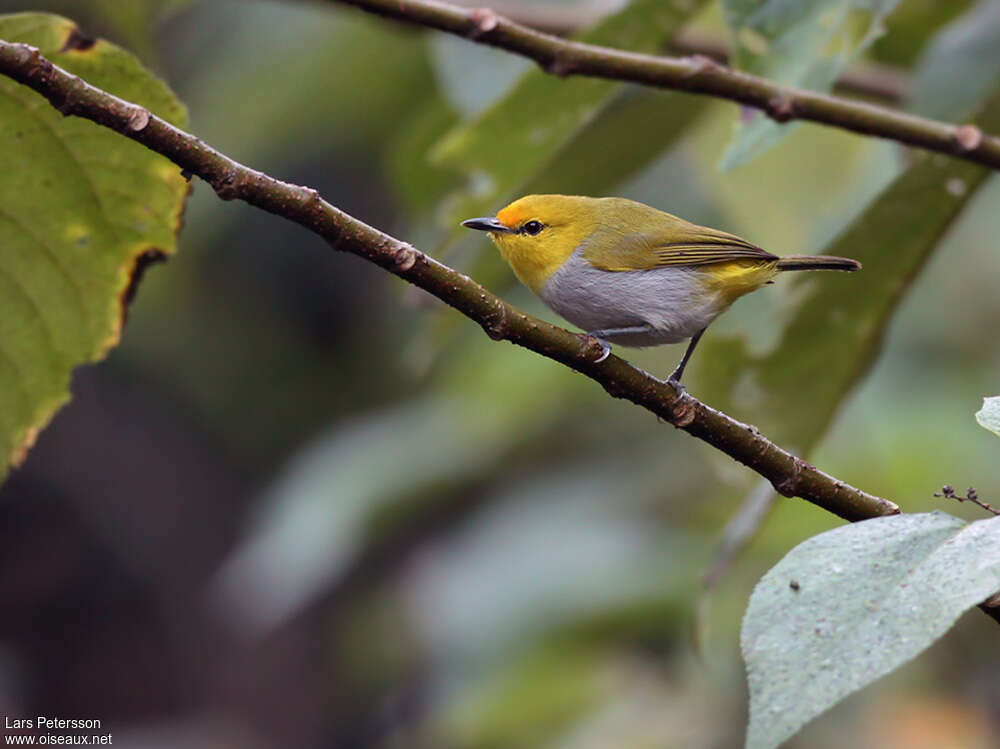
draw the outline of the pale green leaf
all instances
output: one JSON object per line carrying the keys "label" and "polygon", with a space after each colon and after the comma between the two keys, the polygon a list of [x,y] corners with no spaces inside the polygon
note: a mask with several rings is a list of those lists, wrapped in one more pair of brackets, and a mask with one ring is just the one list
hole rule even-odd
{"label": "pale green leaf", "polygon": [[[67,401],[70,375],[75,366],[100,359],[119,340],[124,316],[124,297],[141,256],[152,251],[173,253],[188,185],[177,167],[136,143],[84,119],[63,116],[36,93],[5,78],[0,81],[0,170],[5,176],[0,191],[0,366],[0,478],[10,463],[18,463],[58,407]],[[97,86],[132,101],[181,126],[186,123],[186,111],[170,91],[124,50],[102,41],[63,51],[76,28],[70,20],[44,14],[19,14],[0,18],[0,38],[33,44],[49,59]]]}
{"label": "pale green leaf", "polygon": [[976,414],[977,422],[986,429],[1000,436],[1000,396],[984,398],[983,407]]}
{"label": "pale green leaf", "polygon": [[1000,517],[967,524],[946,514],[932,513],[879,518],[837,528],[814,537],[797,546],[763,577],[753,592],[743,623],[741,642],[750,687],[750,719],[746,744],[749,749],[776,748],[809,721],[850,694],[915,657],[948,630],[961,614],[1000,590]]}

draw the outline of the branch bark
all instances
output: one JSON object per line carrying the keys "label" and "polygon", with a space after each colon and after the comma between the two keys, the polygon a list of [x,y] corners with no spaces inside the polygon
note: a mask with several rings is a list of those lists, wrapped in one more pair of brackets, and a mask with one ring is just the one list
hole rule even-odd
{"label": "branch bark", "polygon": [[[834,84],[835,89],[841,92],[879,100],[892,104],[897,104],[904,100],[908,94],[910,85],[910,76],[904,71],[895,67],[869,62],[864,62],[853,65],[843,72]],[[681,30],[668,46],[674,54],[691,56],[704,55],[723,65],[727,64],[731,55],[731,48],[722,37],[694,30]]]}
{"label": "branch bark", "polygon": [[[493,8],[500,14],[519,24],[561,37],[568,36],[599,21],[603,15],[616,8],[617,3],[596,2],[589,4],[576,4],[570,8],[554,6],[550,4],[537,5],[515,0],[501,0],[493,3]],[[898,104],[906,97],[909,87],[909,76],[903,69],[865,61],[850,67],[835,81],[835,89],[842,92]],[[730,47],[722,36],[693,29],[683,29],[669,42],[669,51],[678,55],[704,55],[726,65],[731,55]],[[474,3],[464,0],[458,4],[468,8],[476,7]]]}
{"label": "branch bark", "polygon": [[900,512],[896,504],[853,487],[821,471],[766,439],[756,428],[733,419],[614,356],[597,363],[602,351],[594,339],[573,333],[527,315],[497,297],[466,276],[447,267],[409,245],[355,219],[324,201],[315,190],[283,182],[240,164],[141,107],[112,96],[54,65],[30,45],[0,41],[0,72],[38,92],[63,114],[84,117],[122,134],[169,158],[186,172],[204,179],[223,200],[239,199],[308,228],[337,249],[356,254],[427,291],[480,324],[492,339],[509,341],[553,359],[597,381],[614,397],[627,399],[719,449],[769,480],[778,492],[786,496],[799,496],[849,521]]}
{"label": "branch bark", "polygon": [[624,81],[648,86],[724,98],[759,110],[780,123],[798,119],[883,138],[968,160],[995,169],[1000,168],[1000,139],[969,124],[954,125],[867,103],[785,86],[724,66],[708,56],[672,57],[643,54],[567,40],[521,25],[485,8],[469,9],[434,0],[333,0],[381,16],[442,31],[529,58],[551,74],[562,76],[576,75]]}

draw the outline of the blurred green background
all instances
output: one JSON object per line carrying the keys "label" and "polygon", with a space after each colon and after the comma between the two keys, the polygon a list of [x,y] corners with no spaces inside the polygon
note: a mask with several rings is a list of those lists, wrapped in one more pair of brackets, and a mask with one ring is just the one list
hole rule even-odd
{"label": "blurred green background", "polygon": [[[224,203],[196,179],[177,256],[145,277],[119,348],[102,364],[76,371],[73,397],[0,492],[0,714],[99,717],[124,747],[727,747],[741,744],[747,707],[737,631],[753,582],[798,541],[841,522],[803,501],[779,499],[750,543],[708,593],[701,584],[727,523],[748,497],[767,498],[752,473],[554,362],[485,337],[479,328],[356,257],[337,254],[304,230],[239,203]],[[914,158],[898,146],[806,124],[738,169],[717,167],[740,113],[730,104],[609,84],[532,78],[531,65],[495,51],[321,2],[98,0],[1,2],[0,11],[53,10],[132,50],[171,85],[191,111],[191,131],[229,156],[279,178],[313,186],[331,203],[444,259],[534,315],[556,319],[513,280],[481,238],[456,232],[455,221],[532,189],[622,195],[735,232],[779,254],[819,251],[850,224]],[[974,485],[986,502],[1000,499],[999,443],[972,418],[983,396],[1000,393],[997,179],[988,178],[974,195],[952,177],[889,215],[902,236],[926,201],[960,204],[923,257],[895,273],[895,245],[858,247],[884,260],[873,272],[901,297],[854,345],[834,323],[781,343],[804,356],[796,381],[743,387],[729,345],[765,358],[814,287],[783,281],[745,300],[711,329],[687,382],[691,392],[763,428],[831,474],[915,512],[937,508],[972,519],[977,512],[931,497],[944,484]],[[922,658],[838,706],[788,744],[801,747],[949,747],[1000,745],[1000,656],[995,623],[974,612]],[[911,83],[901,105],[959,122],[973,114],[997,84],[1000,3],[902,0],[866,63],[889,65]],[[681,26],[726,40],[716,3],[636,3],[658,19],[620,17],[605,34],[620,47],[660,50]],[[498,6],[516,17],[570,19],[574,28],[617,10],[621,3],[583,0]],[[682,351],[676,346],[623,354],[651,372],[668,373]],[[870,349],[829,389],[823,355]],[[823,287],[849,298],[851,277]]]}

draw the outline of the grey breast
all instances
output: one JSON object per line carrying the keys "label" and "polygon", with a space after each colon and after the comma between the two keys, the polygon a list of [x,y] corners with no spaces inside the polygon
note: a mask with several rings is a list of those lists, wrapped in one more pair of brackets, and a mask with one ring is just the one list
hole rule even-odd
{"label": "grey breast", "polygon": [[577,249],[570,258],[549,280],[539,295],[558,314],[586,331],[613,328],[648,326],[649,333],[617,341],[629,345],[649,345],[685,340],[704,328],[718,312],[713,300],[704,298],[702,275],[696,269],[677,266],[639,271],[610,272],[594,268]]}

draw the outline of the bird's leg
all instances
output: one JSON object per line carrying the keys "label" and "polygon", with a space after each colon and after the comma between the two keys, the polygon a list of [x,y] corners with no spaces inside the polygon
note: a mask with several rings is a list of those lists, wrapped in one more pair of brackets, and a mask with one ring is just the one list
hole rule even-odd
{"label": "bird's leg", "polygon": [[684,354],[680,362],[668,378],[667,382],[673,384],[677,389],[684,390],[684,386],[679,383],[685,368],[698,342],[705,331],[705,327],[692,337]]}
{"label": "bird's leg", "polygon": [[610,336],[615,336],[627,334],[640,334],[649,332],[649,327],[645,325],[635,326],[597,330],[588,332],[589,336],[597,340],[602,350],[602,355],[594,363],[602,362],[610,355],[611,347],[606,338]]}

